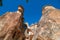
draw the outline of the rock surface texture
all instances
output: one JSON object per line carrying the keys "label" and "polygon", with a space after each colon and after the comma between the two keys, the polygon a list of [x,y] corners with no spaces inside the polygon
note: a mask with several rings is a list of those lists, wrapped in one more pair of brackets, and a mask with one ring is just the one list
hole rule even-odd
{"label": "rock surface texture", "polygon": [[47,6],[42,9],[42,14],[43,14],[38,24],[37,25],[36,32],[35,30],[34,35],[32,39],[33,40],[60,40],[60,10],[55,8],[51,6]]}
{"label": "rock surface texture", "polygon": [[17,12],[8,12],[2,16],[0,16],[0,40],[23,40],[24,38],[24,33],[23,33],[25,29],[24,30],[23,24],[24,26],[23,21],[23,15],[22,17],[23,13],[23,9],[21,5],[20,7],[19,5],[18,10]]}
{"label": "rock surface texture", "polygon": [[[30,26],[27,26],[27,24],[24,24],[24,22],[23,18],[24,20],[23,15],[23,10],[24,10],[22,6],[20,6],[19,5],[18,10],[17,12],[8,12],[2,16],[0,16],[0,40],[60,40],[60,10],[55,8],[51,6],[47,6],[42,9],[42,14],[41,18],[38,23],[34,24]],[[25,29],[26,29],[26,30],[25,31]]]}

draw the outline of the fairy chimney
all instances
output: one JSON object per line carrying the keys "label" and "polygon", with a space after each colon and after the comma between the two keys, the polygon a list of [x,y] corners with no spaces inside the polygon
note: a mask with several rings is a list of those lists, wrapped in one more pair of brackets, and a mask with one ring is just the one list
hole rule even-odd
{"label": "fairy chimney", "polygon": [[37,24],[38,28],[36,30],[35,34],[32,39],[32,40],[36,40],[38,37],[43,39],[38,39],[40,40],[60,40],[60,10],[55,8],[56,7],[51,6],[47,6],[43,8],[42,13],[43,14],[39,22],[38,21],[38,26]]}

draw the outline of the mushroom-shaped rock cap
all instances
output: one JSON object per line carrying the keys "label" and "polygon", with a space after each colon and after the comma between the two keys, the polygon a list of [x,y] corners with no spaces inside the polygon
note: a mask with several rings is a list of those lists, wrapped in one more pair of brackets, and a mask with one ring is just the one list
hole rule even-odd
{"label": "mushroom-shaped rock cap", "polygon": [[18,11],[22,13],[24,12],[24,10],[23,6],[19,5],[18,7]]}
{"label": "mushroom-shaped rock cap", "polygon": [[57,9],[52,6],[44,6],[42,9],[42,14],[44,14],[49,11],[50,11],[55,9]]}

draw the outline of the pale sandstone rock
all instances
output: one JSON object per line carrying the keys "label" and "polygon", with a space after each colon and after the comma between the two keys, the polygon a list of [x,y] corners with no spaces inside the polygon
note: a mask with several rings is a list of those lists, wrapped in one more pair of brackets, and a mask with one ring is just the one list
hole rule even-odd
{"label": "pale sandstone rock", "polygon": [[22,40],[23,37],[24,39],[24,32],[23,34],[24,29],[22,25],[24,25],[23,22],[23,17],[22,12],[23,14],[23,9],[20,5],[18,8],[18,11],[16,12],[8,12],[5,14],[1,16],[0,17],[0,40]]}
{"label": "pale sandstone rock", "polygon": [[[22,25],[23,24],[23,20],[22,20],[23,14],[21,14],[23,12],[22,10],[24,9],[21,9],[22,7],[18,7],[18,11],[17,12],[7,12],[6,14],[0,17],[0,40],[60,40],[60,10],[53,7],[52,6],[47,6],[42,9],[42,16],[41,18],[37,24],[34,24],[30,26],[30,28],[27,22],[26,25],[28,26],[26,30],[25,33],[22,32],[24,31],[24,28],[21,28],[21,26],[24,26],[24,25]],[[23,30],[21,31],[21,30]],[[20,21],[19,21],[20,20]],[[20,27],[19,26],[20,26]],[[20,29],[19,29],[20,28]],[[16,33],[16,34],[15,34]],[[25,35],[24,34],[25,34]],[[25,39],[24,39],[25,38]]]}
{"label": "pale sandstone rock", "polygon": [[[42,13],[43,14],[38,24],[37,25],[36,31],[34,31],[34,34],[32,35],[34,35],[32,39],[32,40],[60,40],[60,10],[55,8],[51,6],[47,6],[43,8]],[[35,29],[33,27],[35,26],[32,26],[33,29]],[[38,38],[39,39],[37,39],[37,38]],[[33,31],[33,30],[32,30],[32,31]]]}

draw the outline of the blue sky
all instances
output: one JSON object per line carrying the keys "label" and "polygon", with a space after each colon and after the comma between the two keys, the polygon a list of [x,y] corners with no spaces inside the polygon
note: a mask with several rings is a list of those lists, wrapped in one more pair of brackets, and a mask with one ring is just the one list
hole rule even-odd
{"label": "blue sky", "polygon": [[3,1],[3,6],[0,6],[0,15],[2,15],[7,12],[12,12],[17,11],[18,5],[22,5],[24,8],[24,16],[25,20],[24,21],[29,23],[30,24],[38,22],[40,18],[42,15],[42,7],[46,5],[51,5],[59,9],[60,9],[60,0],[29,0],[28,4],[27,2],[26,4],[26,0],[3,0],[2,3]]}

